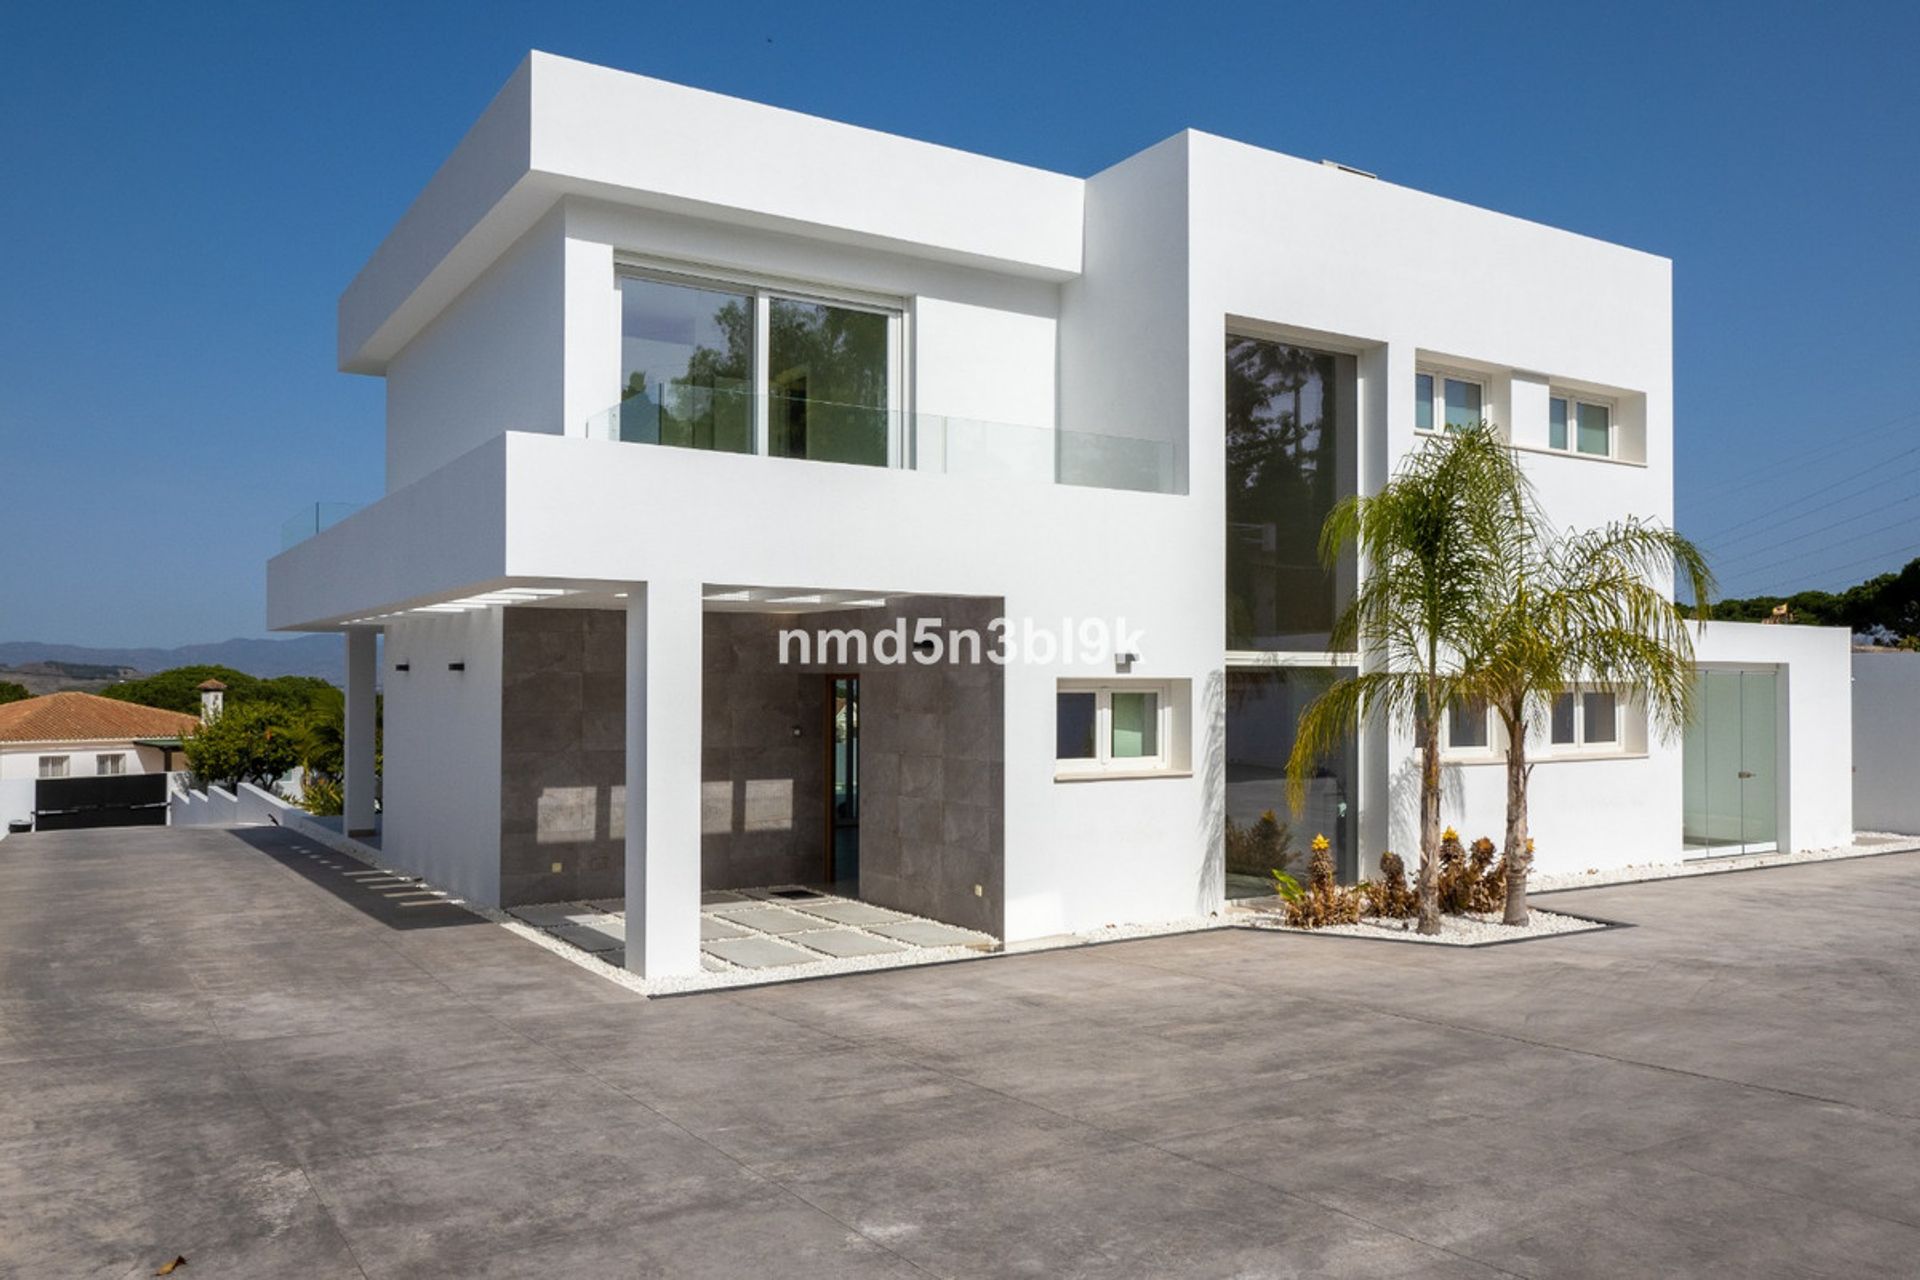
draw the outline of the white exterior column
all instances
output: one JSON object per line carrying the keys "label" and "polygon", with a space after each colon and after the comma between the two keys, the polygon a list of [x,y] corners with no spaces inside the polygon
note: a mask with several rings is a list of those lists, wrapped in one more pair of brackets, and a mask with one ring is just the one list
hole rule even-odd
{"label": "white exterior column", "polygon": [[702,594],[698,581],[654,581],[632,587],[627,609],[625,850],[626,966],[645,978],[699,973],[699,931],[701,790]]}
{"label": "white exterior column", "polygon": [[346,675],[344,739],[344,830],[349,836],[373,834],[375,827],[375,799],[377,630],[366,627],[350,627],[346,633]]}

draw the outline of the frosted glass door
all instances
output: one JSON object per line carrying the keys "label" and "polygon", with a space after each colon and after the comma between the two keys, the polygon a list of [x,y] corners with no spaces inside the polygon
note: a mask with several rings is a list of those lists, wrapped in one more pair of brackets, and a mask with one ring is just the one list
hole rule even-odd
{"label": "frosted glass door", "polygon": [[1777,848],[1778,804],[1777,764],[1778,754],[1776,710],[1777,677],[1774,672],[1739,672],[1741,705],[1741,752],[1739,769],[1742,843],[1744,851],[1755,852]]}
{"label": "frosted glass door", "polygon": [[1697,855],[1759,852],[1776,848],[1778,828],[1777,674],[1772,671],[1705,670],[1698,673],[1695,715],[1685,731],[1683,750],[1683,843],[1689,852]]}

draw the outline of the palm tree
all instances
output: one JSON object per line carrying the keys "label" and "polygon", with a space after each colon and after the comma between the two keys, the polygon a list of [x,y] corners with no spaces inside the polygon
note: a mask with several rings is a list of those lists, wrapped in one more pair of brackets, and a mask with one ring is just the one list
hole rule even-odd
{"label": "palm tree", "polygon": [[1505,924],[1525,925],[1529,916],[1525,885],[1532,858],[1528,835],[1528,732],[1537,715],[1549,713],[1553,700],[1575,685],[1641,700],[1653,731],[1668,739],[1686,725],[1693,696],[1693,648],[1684,616],[1666,589],[1676,571],[1687,581],[1703,616],[1714,582],[1700,551],[1680,534],[1655,523],[1630,518],[1599,529],[1557,536],[1528,509],[1516,521],[1504,549],[1499,604],[1478,618],[1480,636],[1472,645],[1479,694],[1493,707],[1506,731]]}
{"label": "palm tree", "polygon": [[1437,889],[1440,833],[1440,718],[1456,698],[1480,693],[1483,682],[1473,660],[1485,647],[1482,620],[1498,606],[1505,551],[1532,517],[1529,490],[1511,452],[1484,421],[1476,427],[1430,441],[1406,460],[1379,493],[1345,499],[1329,514],[1320,539],[1320,557],[1331,567],[1350,545],[1358,548],[1364,568],[1353,599],[1333,623],[1329,651],[1362,653],[1364,669],[1334,683],[1302,712],[1288,768],[1291,799],[1298,808],[1314,764],[1348,737],[1361,720],[1373,717],[1414,724],[1421,760],[1418,932],[1436,935],[1440,930]]}

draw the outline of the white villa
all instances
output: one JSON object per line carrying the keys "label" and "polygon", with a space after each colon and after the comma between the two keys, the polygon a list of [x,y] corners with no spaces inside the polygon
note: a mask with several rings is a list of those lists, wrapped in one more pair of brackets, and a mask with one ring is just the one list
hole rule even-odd
{"label": "white villa", "polygon": [[[485,905],[626,896],[627,967],[649,976],[696,972],[702,890],[809,883],[1015,941],[1212,912],[1258,869],[1228,865],[1225,836],[1275,809],[1299,847],[1326,833],[1347,876],[1370,872],[1384,849],[1413,852],[1417,781],[1410,734],[1376,723],[1319,771],[1305,813],[1287,813],[1281,776],[1302,701],[1357,654],[1327,654],[1324,640],[1356,568],[1322,569],[1314,550],[1323,516],[1342,495],[1375,490],[1428,434],[1483,417],[1505,433],[1562,528],[1674,515],[1671,265],[1667,260],[1202,133],[1184,132],[1088,178],[1062,175],[539,53],[524,62],[345,292],[339,306],[339,366],[387,383],[385,495],[269,562],[270,626],[348,638],[348,829],[373,828],[373,689],[385,689],[383,858]],[[1661,741],[1630,698],[1570,689],[1531,749],[1539,871],[1581,870],[1749,849],[1832,847],[1852,839],[1848,636],[1837,631],[1711,623],[1701,637],[1703,715],[1683,741]],[[1498,725],[1460,708],[1449,721],[1445,816],[1467,836],[1499,833],[1504,798]],[[996,621],[1048,633],[1011,662],[952,660],[950,633],[972,629],[992,648]],[[844,633],[828,653],[779,643],[794,628]]]}

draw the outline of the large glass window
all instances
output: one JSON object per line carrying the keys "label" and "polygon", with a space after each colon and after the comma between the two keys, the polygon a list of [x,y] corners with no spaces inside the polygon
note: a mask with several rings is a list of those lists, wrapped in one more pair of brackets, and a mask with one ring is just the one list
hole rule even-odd
{"label": "large glass window", "polygon": [[1352,587],[1352,558],[1329,570],[1317,552],[1323,523],[1338,501],[1355,491],[1357,367],[1353,357],[1269,340],[1229,335],[1226,341],[1227,577],[1227,646],[1228,650],[1323,650],[1334,618]]}
{"label": "large glass window", "polygon": [[1357,875],[1356,816],[1356,751],[1351,737],[1340,749],[1317,761],[1307,782],[1304,804],[1296,811],[1289,806],[1286,767],[1294,746],[1299,715],[1342,671],[1331,668],[1277,667],[1227,670],[1225,721],[1226,816],[1224,862],[1227,897],[1261,896],[1273,893],[1272,870],[1279,869],[1304,880],[1313,837],[1323,833],[1329,840],[1340,878],[1351,881]]}
{"label": "large glass window", "polygon": [[775,456],[884,466],[890,462],[893,412],[897,402],[897,311],[803,299],[758,288],[633,274],[619,277],[622,305],[620,439],[733,452],[765,451]]}
{"label": "large glass window", "polygon": [[881,312],[776,297],[769,299],[769,453],[779,456],[886,466],[888,459],[888,412],[890,372],[889,317]]}
{"label": "large glass window", "polygon": [[754,301],[752,295],[636,277],[622,277],[619,282],[622,301],[622,379],[619,427],[621,440],[668,444],[733,452],[752,452],[754,423],[753,381]]}

